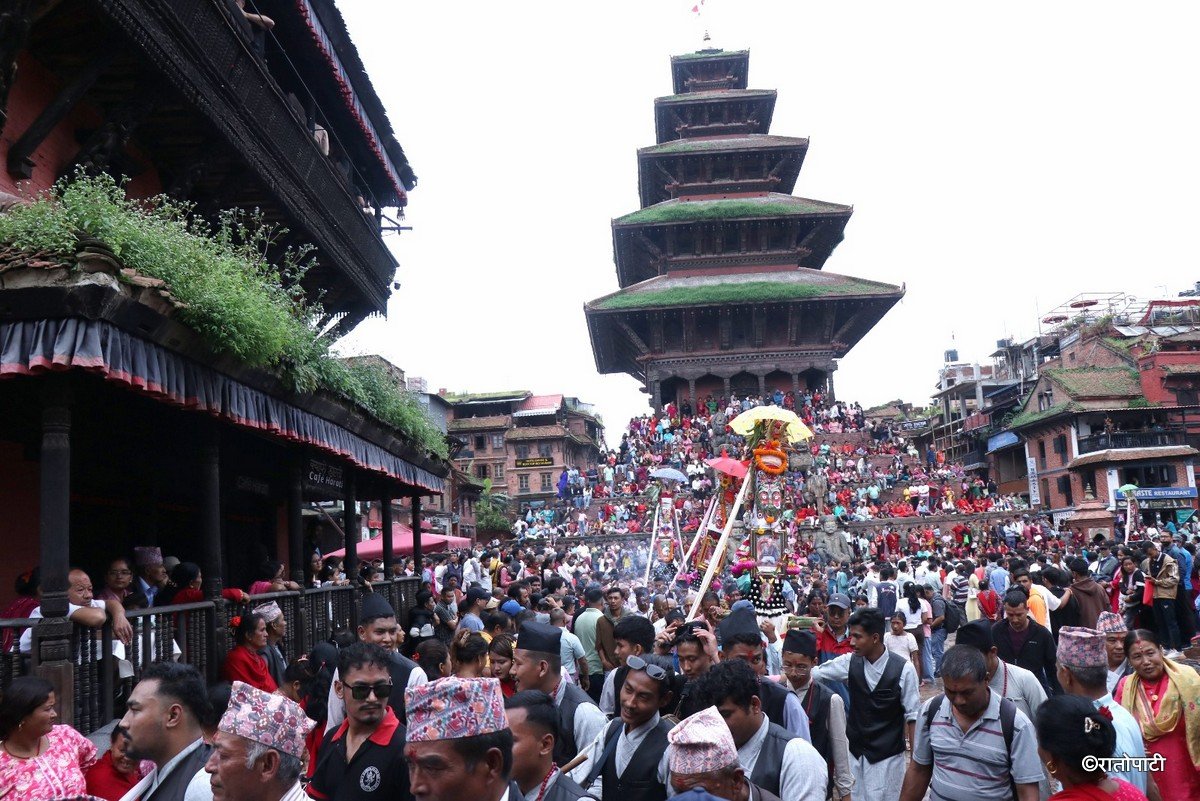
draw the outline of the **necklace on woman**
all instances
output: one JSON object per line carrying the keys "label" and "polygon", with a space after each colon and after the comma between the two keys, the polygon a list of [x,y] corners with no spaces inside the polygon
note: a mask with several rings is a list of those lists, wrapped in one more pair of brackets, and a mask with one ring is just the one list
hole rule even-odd
{"label": "necklace on woman", "polygon": [[2,744],[5,752],[11,756],[18,759],[31,759],[40,756],[42,742],[42,738],[39,737],[35,745],[34,753],[29,755],[24,755],[13,752],[9,746],[11,741],[6,741]]}

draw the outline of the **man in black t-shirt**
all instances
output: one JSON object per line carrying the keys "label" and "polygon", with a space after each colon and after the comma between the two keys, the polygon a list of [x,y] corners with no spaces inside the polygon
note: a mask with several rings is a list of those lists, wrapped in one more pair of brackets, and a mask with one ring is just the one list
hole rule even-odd
{"label": "man in black t-shirt", "polygon": [[406,730],[388,704],[391,692],[404,690],[393,686],[390,670],[390,655],[376,644],[358,642],[342,650],[338,659],[338,680],[334,680],[334,691],[345,703],[346,719],[339,727],[325,734],[307,793],[320,801],[351,801],[355,799],[381,799],[411,801],[407,767],[404,760]]}

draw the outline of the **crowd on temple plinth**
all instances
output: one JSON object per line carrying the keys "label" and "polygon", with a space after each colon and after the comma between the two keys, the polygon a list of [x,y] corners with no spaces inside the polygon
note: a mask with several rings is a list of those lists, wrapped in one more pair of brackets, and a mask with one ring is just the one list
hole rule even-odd
{"label": "crowd on temple plinth", "polygon": [[[744,453],[754,437],[733,433],[733,418],[760,405],[756,397],[690,414],[672,408],[635,420],[604,464],[568,471],[561,506],[523,522],[514,539],[394,565],[394,575],[421,578],[413,608],[396,610],[382,595],[363,590],[355,630],[343,630],[289,664],[280,645],[289,634],[280,606],[252,596],[293,587],[282,564],[266,564],[254,585],[224,593],[252,610],[231,620],[233,644],[215,685],[179,655],[143,667],[110,738],[99,745],[56,720],[54,686],[36,677],[15,678],[0,697],[0,799],[96,798],[147,801],[412,798],[421,801],[660,801],[679,794],[693,801],[880,801],[969,798],[1074,801],[1200,798],[1200,676],[1191,646],[1197,627],[1196,525],[1145,520],[1128,543],[1092,538],[1026,509],[985,516],[1006,504],[987,481],[934,455],[915,453],[887,425],[868,425],[857,408],[813,396],[798,399],[813,436],[792,446],[775,484],[764,474],[744,512],[725,507],[727,529],[746,529],[722,554],[714,516],[739,485],[708,462],[722,458],[759,465]],[[95,574],[71,572],[71,618],[87,627],[111,618],[120,645],[122,610],[197,598],[204,578],[195,566],[141,547],[130,557],[116,556]],[[384,578],[380,561],[361,563],[362,576],[346,575],[343,559],[314,553],[307,580],[315,586]],[[957,522],[925,518],[914,480],[953,500]],[[4,617],[38,617],[38,577],[31,570]],[[880,516],[862,520],[837,511],[864,502]],[[685,481],[652,478],[664,466],[682,471]],[[5,651],[29,649],[12,630]],[[872,486],[896,501],[876,504]],[[897,503],[916,514],[889,514]]]}

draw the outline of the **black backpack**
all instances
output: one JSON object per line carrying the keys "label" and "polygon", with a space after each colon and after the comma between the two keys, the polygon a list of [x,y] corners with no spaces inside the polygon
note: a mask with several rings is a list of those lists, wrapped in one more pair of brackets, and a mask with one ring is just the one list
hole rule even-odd
{"label": "black backpack", "polygon": [[953,633],[959,629],[963,622],[964,612],[954,601],[945,601],[945,609],[943,622],[943,626],[947,634]]}
{"label": "black backpack", "polygon": [[877,600],[878,608],[883,616],[885,621],[889,620],[895,612],[897,603],[897,594],[894,582],[889,581],[880,584],[877,589]]}
{"label": "black backpack", "polygon": [[[1011,797],[1016,801],[1017,797],[1016,785],[1011,776],[1012,762],[1012,747],[1015,730],[1015,722],[1017,707],[1011,700],[1002,697],[1000,701],[999,716],[1009,767]],[[944,694],[939,694],[932,699],[925,716],[925,722],[927,737],[931,736],[933,722],[945,696]]]}

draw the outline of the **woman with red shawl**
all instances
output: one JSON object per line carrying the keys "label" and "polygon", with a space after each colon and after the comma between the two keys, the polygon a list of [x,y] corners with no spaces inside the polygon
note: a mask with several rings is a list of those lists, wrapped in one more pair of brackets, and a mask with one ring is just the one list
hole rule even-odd
{"label": "woman with red shawl", "polygon": [[229,651],[222,669],[222,680],[230,682],[241,681],[265,692],[274,693],[278,686],[271,675],[266,660],[259,653],[267,647],[268,637],[265,619],[260,614],[250,613],[238,618],[233,618],[236,622],[234,634],[236,646]]}

